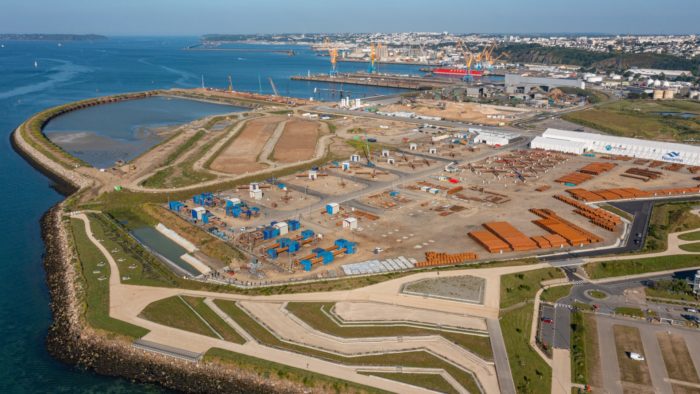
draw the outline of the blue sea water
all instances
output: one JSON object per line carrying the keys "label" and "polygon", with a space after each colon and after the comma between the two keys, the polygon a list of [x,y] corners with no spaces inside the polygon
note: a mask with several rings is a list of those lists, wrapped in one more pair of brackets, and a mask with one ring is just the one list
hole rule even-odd
{"label": "blue sea water", "polygon": [[[50,320],[49,301],[41,261],[43,246],[40,236],[39,219],[44,212],[63,197],[53,190],[51,182],[27,164],[11,149],[9,135],[25,118],[45,108],[81,99],[124,92],[162,88],[200,86],[203,74],[205,85],[226,88],[230,74],[235,89],[271,93],[268,78],[272,78],[281,94],[307,98],[312,96],[315,87],[330,99],[336,99],[339,87],[289,80],[289,76],[309,72],[324,72],[328,70],[328,58],[316,56],[308,49],[293,47],[298,56],[268,53],[185,51],[181,49],[197,42],[196,38],[117,38],[96,42],[64,42],[60,47],[54,42],[0,42],[5,47],[0,47],[0,129],[6,137],[0,140],[0,184],[2,188],[0,208],[0,324],[3,334],[0,338],[0,393],[102,393],[157,392],[158,388],[131,383],[122,379],[103,377],[58,363],[46,353],[44,343]],[[356,97],[394,92],[390,89],[346,87]],[[381,65],[381,71],[403,73],[418,73],[418,67]],[[340,71],[363,70],[367,65],[359,63],[340,63]]]}

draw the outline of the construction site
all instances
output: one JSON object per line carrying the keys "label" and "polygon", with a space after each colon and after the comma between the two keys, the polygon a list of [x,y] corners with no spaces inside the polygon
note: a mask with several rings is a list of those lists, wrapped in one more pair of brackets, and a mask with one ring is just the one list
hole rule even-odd
{"label": "construction site", "polygon": [[[398,144],[372,143],[366,134],[352,139],[355,152],[344,160],[335,160],[287,175],[180,202],[176,209],[183,218],[249,254],[251,262],[228,267],[224,270],[235,281],[247,282],[263,280],[271,282],[324,278],[481,261],[550,255],[616,246],[623,239],[630,221],[596,205],[608,201],[698,194],[697,181],[692,179],[698,168],[606,155],[579,155],[536,149],[523,149],[523,136],[475,129],[459,131],[441,128],[428,135],[414,128]],[[311,139],[321,126],[309,120],[287,121],[285,117],[264,117],[249,121],[239,136],[223,151],[232,150],[250,129],[256,137],[273,134],[275,129],[287,132],[290,124]],[[347,119],[335,118],[347,130],[351,122]],[[220,155],[212,164],[232,162]],[[391,123],[400,129],[402,121],[396,120]],[[440,226],[424,226],[437,221]],[[247,144],[242,151],[252,152]]]}

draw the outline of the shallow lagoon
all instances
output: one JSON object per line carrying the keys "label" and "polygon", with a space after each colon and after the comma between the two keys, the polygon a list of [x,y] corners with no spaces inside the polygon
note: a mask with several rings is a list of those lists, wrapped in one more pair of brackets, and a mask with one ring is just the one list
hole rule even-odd
{"label": "shallow lagoon", "polygon": [[161,97],[151,97],[142,99],[132,100],[91,107],[71,112],[52,119],[43,130],[49,139],[71,154],[98,168],[112,167],[117,160],[130,161],[166,138],[165,127],[184,124],[208,116],[241,111],[246,109],[239,107],[179,98]]}

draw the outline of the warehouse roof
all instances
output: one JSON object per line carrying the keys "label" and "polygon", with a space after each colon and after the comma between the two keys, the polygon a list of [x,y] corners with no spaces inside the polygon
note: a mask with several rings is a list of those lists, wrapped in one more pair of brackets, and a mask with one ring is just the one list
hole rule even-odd
{"label": "warehouse roof", "polygon": [[614,145],[637,146],[644,147],[652,150],[665,151],[676,151],[694,154],[700,154],[700,146],[695,146],[686,144],[663,142],[623,137],[619,137],[607,135],[563,130],[548,128],[542,135],[542,137],[554,139],[573,141],[585,143],[589,145]]}

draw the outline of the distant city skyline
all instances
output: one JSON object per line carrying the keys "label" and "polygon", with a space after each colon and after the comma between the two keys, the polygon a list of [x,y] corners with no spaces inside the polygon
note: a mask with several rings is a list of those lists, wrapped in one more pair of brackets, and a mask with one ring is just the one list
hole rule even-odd
{"label": "distant city skyline", "polygon": [[588,0],[584,2],[560,0],[483,0],[479,2],[460,0],[434,0],[429,2],[413,0],[354,0],[350,2],[331,2],[319,0],[258,0],[254,1],[216,0],[189,1],[183,0],[151,0],[146,2],[134,0],[111,1],[63,0],[59,2],[46,0],[4,0],[0,17],[0,33],[91,33],[109,35],[200,35],[210,33],[309,33],[447,31],[454,33],[514,34],[559,33],[642,34],[687,34],[700,33],[700,2],[693,0],[667,0],[663,2],[647,0]]}

